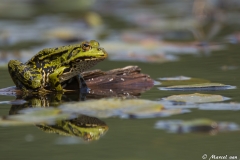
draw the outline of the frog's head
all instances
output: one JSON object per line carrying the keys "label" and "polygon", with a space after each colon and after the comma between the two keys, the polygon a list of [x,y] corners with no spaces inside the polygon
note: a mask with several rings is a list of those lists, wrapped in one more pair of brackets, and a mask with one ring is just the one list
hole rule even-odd
{"label": "frog's head", "polygon": [[71,56],[66,63],[68,64],[72,64],[70,65],[73,66],[72,71],[75,70],[75,73],[82,72],[90,68],[99,62],[103,60],[107,57],[107,55],[106,51],[102,48],[100,46],[98,42],[94,40],[92,40],[88,42],[86,41],[82,42],[80,46],[75,48],[74,49],[71,53]]}
{"label": "frog's head", "polygon": [[107,55],[106,51],[102,48],[100,46],[98,42],[94,40],[90,40],[92,41],[85,41],[81,43],[80,47],[75,49],[72,53],[72,55],[70,59],[68,60],[71,62],[90,61],[97,61],[104,60],[107,56]]}
{"label": "frog's head", "polygon": [[57,122],[56,121],[56,125],[49,125],[42,123],[35,126],[39,127],[42,130],[47,133],[53,133],[65,136],[73,136],[82,138],[85,141],[90,141],[97,140],[101,137],[108,131],[108,127],[107,125],[85,126],[81,126],[83,122],[80,121],[80,124],[74,123],[67,120],[62,120]]}
{"label": "frog's head", "polygon": [[101,137],[108,131],[108,126],[101,126],[85,127],[80,127],[72,123],[69,125],[68,126],[68,133],[72,136],[82,137],[84,139],[82,140],[89,141],[97,140]]}

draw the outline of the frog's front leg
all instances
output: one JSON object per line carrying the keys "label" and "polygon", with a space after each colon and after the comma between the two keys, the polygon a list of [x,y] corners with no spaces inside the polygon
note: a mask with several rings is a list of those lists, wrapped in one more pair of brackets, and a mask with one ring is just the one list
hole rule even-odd
{"label": "frog's front leg", "polygon": [[54,72],[49,75],[49,81],[52,89],[53,89],[59,92],[62,92],[63,90],[60,79],[59,78],[64,72],[65,69],[69,69],[69,66],[63,66],[55,70],[54,71]]}
{"label": "frog's front leg", "polygon": [[78,81],[79,85],[79,90],[80,88],[83,93],[85,89],[88,94],[89,88],[88,89],[87,85],[85,81],[81,75],[82,74],[78,74],[76,77]]}
{"label": "frog's front leg", "polygon": [[11,76],[14,82],[17,87],[23,90],[31,89],[35,90],[41,87],[42,81],[42,75],[39,70],[36,69],[31,67],[31,66],[26,65],[21,62],[17,60],[10,60],[8,64],[8,69]]}
{"label": "frog's front leg", "polygon": [[90,89],[88,88],[86,83],[82,76],[81,76],[79,73],[76,77],[78,81],[79,87],[79,100],[84,101],[86,99],[86,95],[89,93]]}

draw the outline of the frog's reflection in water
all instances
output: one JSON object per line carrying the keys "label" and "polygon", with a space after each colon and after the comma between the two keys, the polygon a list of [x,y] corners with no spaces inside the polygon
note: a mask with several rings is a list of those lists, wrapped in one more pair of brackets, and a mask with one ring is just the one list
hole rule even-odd
{"label": "frog's reflection in water", "polygon": [[105,122],[104,122],[97,118],[83,115],[79,115],[78,117],[70,120],[63,120],[55,121],[57,122],[53,125],[48,125],[43,123],[35,125],[38,127],[42,130],[47,133],[54,133],[65,136],[74,136],[81,137],[84,141],[88,141],[97,140],[102,136],[108,131],[108,127]]}
{"label": "frog's reflection in water", "polygon": [[[87,141],[92,141],[97,140],[102,136],[108,131],[108,127],[106,123],[103,121],[97,118],[83,115],[76,115],[75,118],[71,119],[56,120],[53,124],[41,123],[37,123],[36,126],[43,131],[47,133],[53,133],[58,134],[62,136],[69,136],[80,137],[82,140]],[[38,96],[36,95],[32,96],[24,97],[24,100],[27,102],[23,104],[16,104],[12,105],[8,115],[12,115],[19,114],[19,110],[20,111],[27,108],[47,107],[45,108],[52,107],[56,107],[62,103],[62,102],[73,101],[77,101],[79,96],[75,95],[58,95],[50,94],[52,95]],[[19,96],[17,99],[21,99],[23,98]]]}

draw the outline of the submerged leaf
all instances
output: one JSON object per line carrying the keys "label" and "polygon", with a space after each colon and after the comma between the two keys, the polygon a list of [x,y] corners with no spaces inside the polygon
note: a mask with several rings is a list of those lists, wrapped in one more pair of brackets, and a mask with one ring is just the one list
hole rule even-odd
{"label": "submerged leaf", "polygon": [[235,89],[236,87],[237,86],[226,85],[218,83],[203,83],[201,84],[184,85],[173,86],[167,87],[159,87],[160,90],[177,90],[175,91],[179,90],[183,91],[200,90],[218,90]]}
{"label": "submerged leaf", "polygon": [[193,103],[200,103],[213,102],[217,102],[227,100],[231,98],[224,97],[220,95],[205,94],[195,93],[193,94],[189,94],[173,95],[162,99],[165,99],[163,100],[174,101],[186,102]]}
{"label": "submerged leaf", "polygon": [[217,132],[230,131],[235,131],[240,129],[238,124],[231,122],[216,122],[212,120],[208,119],[196,119],[188,121],[177,120],[173,120],[159,121],[155,124],[155,128],[159,129],[163,129],[169,131],[167,132],[176,133],[180,133],[199,132],[206,132],[212,134],[216,134]]}

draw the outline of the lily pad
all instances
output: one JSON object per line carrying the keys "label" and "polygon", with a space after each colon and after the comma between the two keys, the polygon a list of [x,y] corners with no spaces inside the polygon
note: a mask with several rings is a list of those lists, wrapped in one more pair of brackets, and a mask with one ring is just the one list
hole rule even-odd
{"label": "lily pad", "polygon": [[128,100],[112,99],[102,99],[100,100],[90,101],[73,103],[69,104],[64,104],[59,108],[64,112],[66,112],[77,113],[100,118],[116,117],[127,118],[151,118],[156,117],[167,116],[175,114],[179,114],[183,113],[188,112],[188,110],[176,109],[172,109],[166,110],[160,103],[153,101],[148,100],[132,99]]}
{"label": "lily pad", "polygon": [[200,84],[184,85],[173,86],[167,87],[159,87],[160,90],[167,90],[172,91],[170,90],[177,91],[197,91],[195,90],[204,91],[211,91],[218,90],[235,89],[236,87],[237,86],[226,85],[219,83],[204,83]]}
{"label": "lily pad", "polygon": [[215,102],[217,102],[221,101],[228,100],[231,98],[224,97],[220,95],[205,94],[196,93],[192,94],[188,94],[174,95],[173,95],[162,99],[169,101],[177,101],[181,102],[198,103]]}
{"label": "lily pad", "polygon": [[231,122],[218,122],[208,119],[195,119],[193,120],[188,121],[178,120],[163,120],[159,121],[155,124],[155,128],[157,129],[161,129],[166,130],[171,133],[180,133],[199,132],[204,132],[212,134],[216,134],[217,132],[230,131],[235,131],[240,129],[239,125],[235,123]]}

